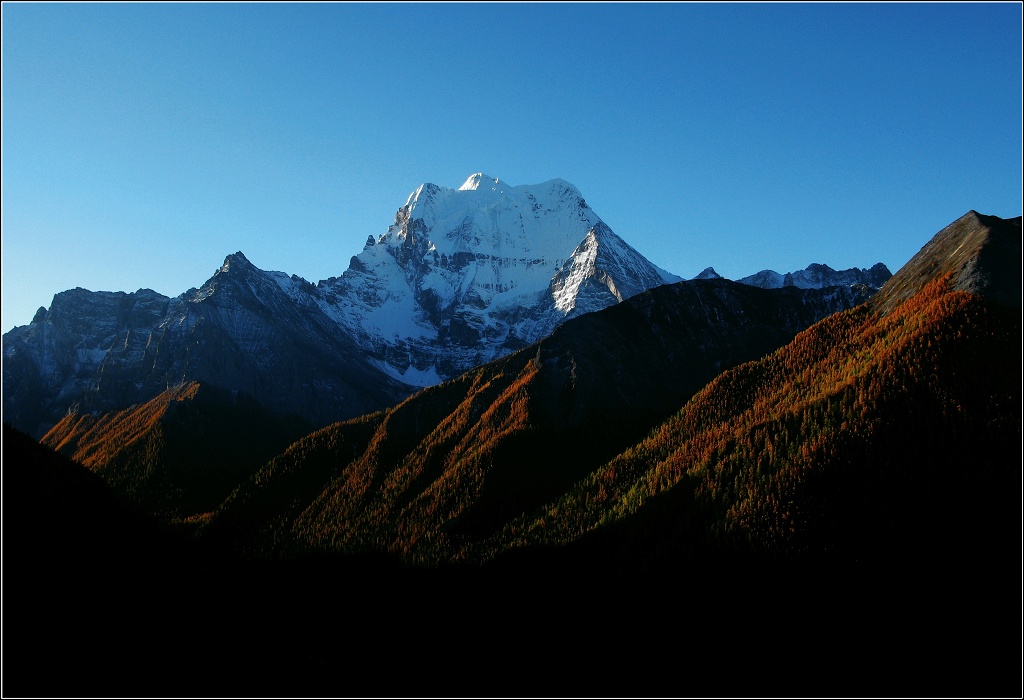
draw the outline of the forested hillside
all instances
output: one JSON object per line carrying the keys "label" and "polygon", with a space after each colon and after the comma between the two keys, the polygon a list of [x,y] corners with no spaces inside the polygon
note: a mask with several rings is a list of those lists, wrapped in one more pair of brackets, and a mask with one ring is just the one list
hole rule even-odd
{"label": "forested hillside", "polygon": [[602,467],[540,513],[520,519],[483,548],[490,552],[527,544],[565,544],[603,527],[616,533],[596,540],[616,549],[612,561],[686,567],[686,557],[701,555],[859,567],[870,565],[959,565],[968,562],[1010,560],[1019,548],[1020,428],[1020,312],[991,304],[978,296],[950,289],[948,274],[885,316],[864,307],[830,317],[797,336],[793,342],[765,358],[725,372],[641,442]]}

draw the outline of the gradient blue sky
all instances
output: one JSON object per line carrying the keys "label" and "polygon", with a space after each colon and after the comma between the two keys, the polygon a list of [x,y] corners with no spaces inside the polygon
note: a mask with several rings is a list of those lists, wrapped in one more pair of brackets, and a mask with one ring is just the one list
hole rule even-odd
{"label": "gradient blue sky", "polygon": [[342,273],[368,236],[383,233],[411,191],[425,181],[455,188],[478,170],[517,186],[562,177],[576,185],[598,215],[651,261],[687,279],[708,266],[733,279],[768,268],[784,273],[818,262],[841,268],[884,262],[895,272],[938,230],[971,209],[1007,218],[1022,214],[1022,8],[1021,3],[853,4],[327,4],[42,4],[4,2],[2,9],[2,327],[23,325],[58,292],[70,288],[134,291],[145,286],[172,297],[201,284],[237,249],[262,269],[295,273],[313,282]]}

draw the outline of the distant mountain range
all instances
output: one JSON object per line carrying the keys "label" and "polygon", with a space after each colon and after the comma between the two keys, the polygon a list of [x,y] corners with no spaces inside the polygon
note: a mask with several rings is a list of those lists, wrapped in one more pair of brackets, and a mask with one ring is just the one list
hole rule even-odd
{"label": "distant mountain range", "polygon": [[[879,288],[893,275],[883,263],[877,263],[868,269],[851,268],[846,270],[836,271],[827,265],[815,263],[810,265],[804,270],[783,274],[770,270],[764,270],[736,281],[741,283],[766,289],[773,289],[785,287],[794,287],[806,289],[820,289],[839,286],[851,287],[862,285],[874,290]],[[708,267],[692,279],[720,279],[721,277],[712,267]]]}
{"label": "distant mountain range", "polygon": [[[681,279],[651,264],[620,238],[592,210],[575,187],[560,179],[529,186],[512,186],[478,172],[456,190],[425,183],[410,195],[385,233],[369,240],[341,276],[312,284],[296,276],[256,269],[240,251],[229,256],[209,281],[172,299],[146,289],[133,292],[91,292],[80,288],[62,292],[28,324],[3,335],[3,416],[15,427],[38,438],[71,412],[104,413],[146,403],[173,388],[196,381],[249,395],[271,412],[295,417],[317,427],[392,406],[421,387],[433,385],[543,339],[564,321],[620,303],[643,291]],[[820,264],[782,277],[766,271],[747,280],[760,287],[793,286],[806,289],[847,288],[832,295],[834,311],[860,302],[886,280],[889,272],[880,263],[869,270],[834,271]]]}
{"label": "distant mountain range", "polygon": [[824,264],[811,264],[804,270],[782,274],[767,270],[737,280],[741,283],[764,288],[777,288],[791,286],[810,289],[818,289],[835,286],[847,286],[864,285],[872,289],[878,289],[893,275],[883,263],[877,263],[869,269],[852,268],[847,270],[837,271]]}

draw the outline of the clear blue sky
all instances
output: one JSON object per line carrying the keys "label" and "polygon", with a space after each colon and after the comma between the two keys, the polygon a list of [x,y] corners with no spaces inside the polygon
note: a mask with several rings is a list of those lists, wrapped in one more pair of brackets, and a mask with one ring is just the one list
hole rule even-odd
{"label": "clear blue sky", "polygon": [[2,8],[2,330],[29,323],[35,310],[65,288],[131,291],[147,287],[172,297],[205,282],[228,254],[241,249],[257,267],[297,274],[313,282],[342,273],[368,237],[383,233],[410,192],[425,181],[455,188],[477,170],[516,185],[562,177],[576,185],[598,216],[654,263],[688,279],[708,266],[733,279],[768,268],[784,273],[818,262],[841,268],[884,262],[895,272],[938,230],[971,209],[1007,218],[1022,214],[1021,3],[907,4],[510,4],[176,4],[4,4]]}

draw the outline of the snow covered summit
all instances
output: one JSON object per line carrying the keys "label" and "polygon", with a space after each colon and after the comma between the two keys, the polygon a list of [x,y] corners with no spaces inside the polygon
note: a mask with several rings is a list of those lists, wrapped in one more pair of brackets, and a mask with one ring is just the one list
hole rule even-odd
{"label": "snow covered summit", "polygon": [[554,179],[535,185],[513,185],[477,172],[457,190],[425,182],[411,194],[385,233],[369,241],[342,276],[322,283],[328,312],[356,338],[358,344],[392,376],[410,383],[427,384],[448,378],[541,339],[567,318],[604,308],[644,290],[681,279],[658,268],[618,237],[588,205],[577,188],[562,179]]}
{"label": "snow covered summit", "polygon": [[499,179],[491,177],[482,173],[477,173],[470,176],[459,189],[460,191],[471,190],[479,190],[481,186],[493,189],[501,184]]}

